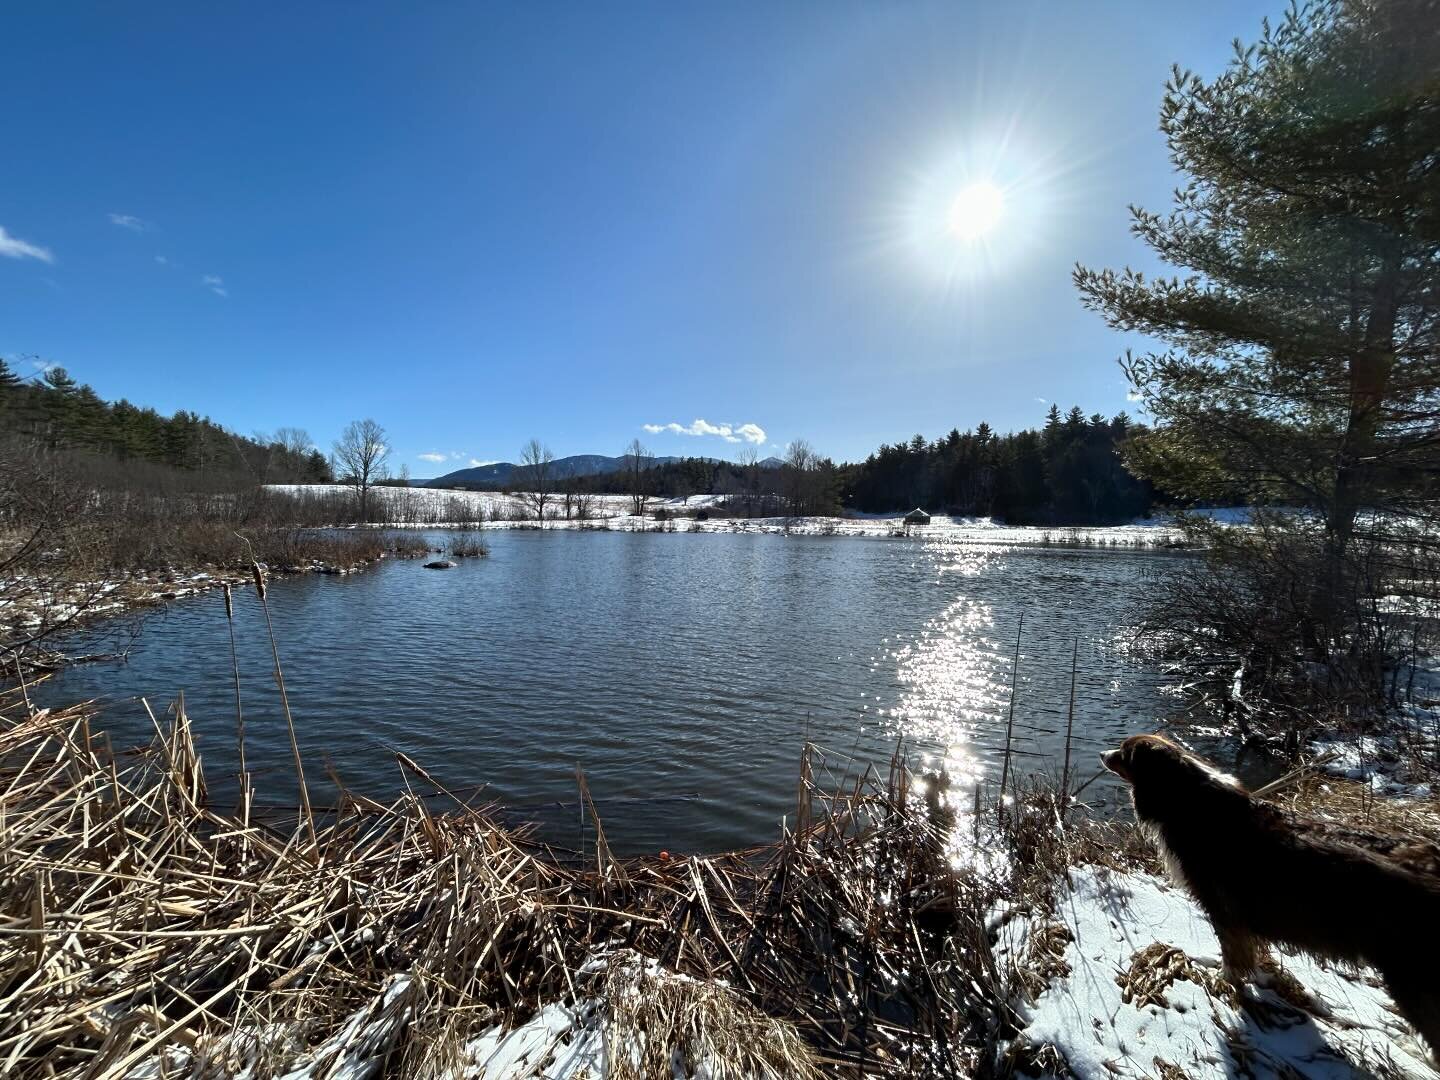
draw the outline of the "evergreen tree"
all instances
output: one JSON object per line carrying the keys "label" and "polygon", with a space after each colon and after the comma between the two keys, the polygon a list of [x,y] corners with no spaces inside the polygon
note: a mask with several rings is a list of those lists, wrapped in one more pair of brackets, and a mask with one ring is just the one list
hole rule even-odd
{"label": "evergreen tree", "polygon": [[1159,425],[1127,444],[1132,467],[1178,495],[1194,499],[1222,498],[1241,482],[1254,497],[1313,507],[1322,515],[1332,562],[1343,558],[1361,510],[1371,507],[1413,512],[1427,505],[1440,413],[1440,111],[1440,4],[1433,0],[1333,0],[1295,8],[1210,82],[1177,69],[1166,89],[1160,119],[1175,166],[1190,178],[1168,215],[1134,210],[1133,231],[1186,277],[1146,280],[1140,273],[1077,269],[1075,279],[1085,301],[1116,328],[1140,331],[1170,343],[1170,350],[1129,357],[1124,367]]}

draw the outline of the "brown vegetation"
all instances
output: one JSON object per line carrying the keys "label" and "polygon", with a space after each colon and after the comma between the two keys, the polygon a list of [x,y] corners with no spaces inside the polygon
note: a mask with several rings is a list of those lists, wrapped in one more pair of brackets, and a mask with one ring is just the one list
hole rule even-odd
{"label": "brown vegetation", "polygon": [[[849,782],[843,795],[821,795],[824,759],[807,752],[794,829],[773,846],[726,855],[622,860],[612,856],[588,798],[594,847],[583,853],[557,852],[453,796],[419,765],[397,754],[409,790],[386,805],[342,787],[338,805],[314,810],[314,826],[269,814],[248,779],[234,810],[215,799],[181,702],[157,728],[155,742],[140,754],[112,752],[90,706],[36,712],[14,690],[0,721],[0,1058],[15,1075],[123,1072],[148,1059],[274,1076],[316,1051],[371,1054],[384,1061],[383,1075],[436,1075],[469,1039],[501,1019],[525,1019],[547,1001],[606,1000],[608,1038],[644,1030],[642,1062],[661,1044],[789,1075],[953,1076],[991,1069],[996,1045],[1010,1033],[1008,974],[994,969],[986,914],[1017,877],[1049,871],[1057,847],[1052,819],[1018,814],[1015,870],[956,869],[943,854],[945,838],[897,761],[890,775]],[[702,984],[683,991],[655,987],[646,967],[596,969],[595,956],[635,956]],[[643,1000],[615,995],[617,979],[646,992]]]}

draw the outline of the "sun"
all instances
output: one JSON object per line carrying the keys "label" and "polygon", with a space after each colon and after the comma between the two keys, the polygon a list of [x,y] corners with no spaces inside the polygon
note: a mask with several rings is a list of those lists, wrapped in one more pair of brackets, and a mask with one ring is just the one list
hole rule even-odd
{"label": "sun", "polygon": [[1000,188],[988,181],[977,181],[963,188],[956,194],[949,207],[947,223],[951,232],[963,240],[974,241],[993,230],[1003,216],[1005,205],[1004,195]]}

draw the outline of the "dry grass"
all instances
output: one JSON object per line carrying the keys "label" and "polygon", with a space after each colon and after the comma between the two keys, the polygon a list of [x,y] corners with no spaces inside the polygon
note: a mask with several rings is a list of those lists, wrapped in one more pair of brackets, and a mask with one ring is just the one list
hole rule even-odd
{"label": "dry grass", "polygon": [[1274,794],[1273,799],[1278,805],[1305,816],[1327,820],[1361,830],[1391,832],[1416,839],[1440,843],[1440,797],[1422,799],[1378,797],[1368,783],[1332,776],[1312,769],[1305,770]]}
{"label": "dry grass", "polygon": [[685,1075],[693,1075],[703,1066],[715,1080],[818,1080],[821,1074],[813,1052],[790,1023],[765,1015],[728,986],[669,974],[638,961],[611,961],[605,981],[607,1070],[608,1080],[645,1080],[674,1074],[677,1057]]}
{"label": "dry grass", "polygon": [[489,546],[482,534],[475,532],[464,532],[452,536],[448,544],[448,553],[451,558],[485,558],[490,554]]}
{"label": "dry grass", "polygon": [[586,960],[623,949],[664,969],[612,968],[606,993],[612,1030],[648,1033],[630,1075],[647,1075],[663,1044],[710,1063],[713,1075],[953,1076],[985,1068],[1007,1028],[1006,991],[994,967],[983,919],[1000,885],[945,869],[922,801],[911,802],[903,769],[854,782],[838,797],[803,784],[800,797],[811,824],[768,847],[724,856],[619,861],[602,846],[587,854],[554,852],[449,795],[416,763],[397,755],[409,792],[387,805],[343,789],[339,805],[315,808],[314,839],[306,822],[268,820],[250,783],[240,808],[216,805],[182,703],[156,723],[153,744],[141,752],[112,752],[90,706],[38,712],[12,691],[0,707],[0,1076],[118,1076],[142,1062],[207,1063],[212,1075],[276,1076],[316,1052],[372,1054],[386,1076],[439,1075],[460,1046],[500,1018],[525,1020],[542,1004],[586,995]]}

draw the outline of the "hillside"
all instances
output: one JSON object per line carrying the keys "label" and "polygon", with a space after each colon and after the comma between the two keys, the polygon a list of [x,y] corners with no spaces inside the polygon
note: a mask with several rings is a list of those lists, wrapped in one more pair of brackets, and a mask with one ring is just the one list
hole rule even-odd
{"label": "hillside", "polygon": [[[514,473],[522,467],[513,462],[498,462],[459,470],[423,482],[423,486],[440,488],[466,486],[502,487],[511,483]],[[625,457],[588,454],[557,458],[551,465],[552,475],[556,478],[605,475],[622,471],[627,463]],[[674,456],[659,456],[646,464],[650,466],[662,466],[684,460]],[[759,463],[766,468],[778,467],[781,462],[773,457]]]}

